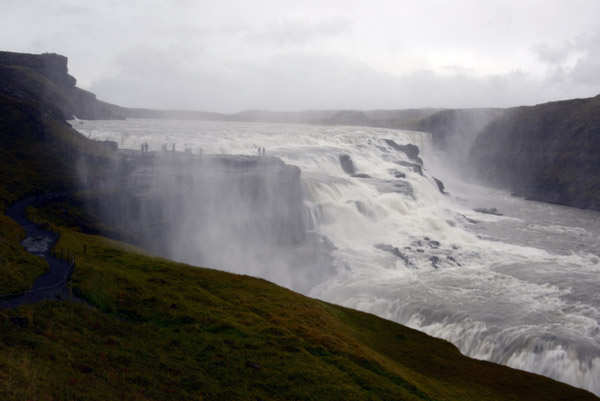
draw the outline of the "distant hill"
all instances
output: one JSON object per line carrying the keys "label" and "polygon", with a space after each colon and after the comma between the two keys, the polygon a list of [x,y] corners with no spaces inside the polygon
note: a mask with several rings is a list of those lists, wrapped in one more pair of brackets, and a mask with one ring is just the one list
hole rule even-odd
{"label": "distant hill", "polygon": [[255,122],[307,124],[330,125],[341,125],[392,128],[414,127],[417,122],[435,113],[441,109],[374,110],[310,110],[295,112],[277,112],[262,110],[250,110],[229,114],[184,110],[165,110],[126,108],[108,104],[109,109],[116,115],[128,118],[167,119],[178,119],[224,121]]}

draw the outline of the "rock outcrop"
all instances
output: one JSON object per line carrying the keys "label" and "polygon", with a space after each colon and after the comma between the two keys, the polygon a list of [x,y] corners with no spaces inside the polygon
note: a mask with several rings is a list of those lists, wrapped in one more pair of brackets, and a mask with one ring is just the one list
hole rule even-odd
{"label": "rock outcrop", "polygon": [[478,177],[491,184],[507,188],[520,195],[536,200],[565,205],[600,210],[600,95],[593,98],[554,102],[528,107],[509,108],[502,116],[485,127],[478,136],[470,153],[470,162]]}
{"label": "rock outcrop", "polygon": [[57,108],[62,112],[65,119],[71,119],[75,117],[82,119],[124,119],[123,115],[118,113],[116,106],[97,100],[95,94],[76,87],[76,79],[68,74],[67,58],[61,55],[48,53],[38,55],[7,52],[0,52],[0,74],[2,78],[0,86],[0,92],[19,99],[29,100],[39,98],[43,99]]}

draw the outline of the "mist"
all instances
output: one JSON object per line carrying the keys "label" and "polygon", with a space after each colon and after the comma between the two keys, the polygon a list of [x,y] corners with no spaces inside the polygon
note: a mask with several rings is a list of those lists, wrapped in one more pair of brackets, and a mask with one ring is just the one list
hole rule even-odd
{"label": "mist", "polygon": [[[310,230],[310,220],[303,199],[300,168],[285,164],[275,157],[247,155],[192,154],[190,147],[177,151],[177,144],[167,143],[160,150],[144,151],[125,151],[123,164],[129,166],[125,176],[107,177],[99,182],[93,179],[88,181],[97,193],[89,211],[99,216],[102,223],[119,235],[159,256],[186,263],[267,278],[296,291],[306,292],[325,276],[332,262],[323,238]],[[80,162],[80,171],[83,176],[90,167]],[[115,166],[114,171],[125,171]]]}

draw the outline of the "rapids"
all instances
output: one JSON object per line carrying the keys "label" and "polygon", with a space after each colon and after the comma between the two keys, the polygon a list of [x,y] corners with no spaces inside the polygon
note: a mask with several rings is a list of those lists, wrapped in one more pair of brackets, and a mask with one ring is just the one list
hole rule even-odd
{"label": "rapids", "polygon": [[[267,153],[301,169],[304,203],[310,229],[328,238],[335,247],[333,251],[335,273],[322,277],[318,284],[303,292],[310,296],[372,313],[450,341],[466,355],[545,375],[600,395],[600,213],[544,204],[511,197],[504,192],[466,184],[441,162],[431,148],[431,137],[424,133],[374,128],[191,121],[129,120],[125,121],[76,121],[74,127],[90,138],[117,141],[120,148],[139,150],[142,143],[149,143],[151,151],[160,151],[162,145],[175,143],[177,151],[190,147],[192,152],[257,155],[257,147],[265,147]],[[406,153],[396,150],[386,139],[399,145],[412,144],[419,146],[424,163],[422,175]],[[348,155],[356,171],[349,175],[340,164],[340,155]],[[447,195],[440,193],[431,171],[446,184]],[[281,272],[263,271],[262,277],[278,282]],[[501,215],[478,213],[477,208],[496,208]],[[247,273],[242,265],[231,268],[238,273]]]}

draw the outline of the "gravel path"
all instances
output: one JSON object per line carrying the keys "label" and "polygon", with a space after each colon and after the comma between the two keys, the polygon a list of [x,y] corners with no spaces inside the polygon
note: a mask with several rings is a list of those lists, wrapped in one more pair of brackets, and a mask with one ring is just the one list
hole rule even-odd
{"label": "gravel path", "polygon": [[26,231],[26,238],[21,242],[27,251],[33,254],[44,258],[48,262],[49,270],[35,281],[32,289],[9,299],[0,300],[0,309],[15,308],[22,305],[52,299],[72,299],[66,286],[70,263],[50,256],[51,249],[58,239],[57,234],[42,229],[36,224],[25,217],[26,208],[32,205],[38,206],[53,199],[63,196],[65,194],[47,194],[42,196],[21,200],[7,210],[7,215],[18,223]]}

